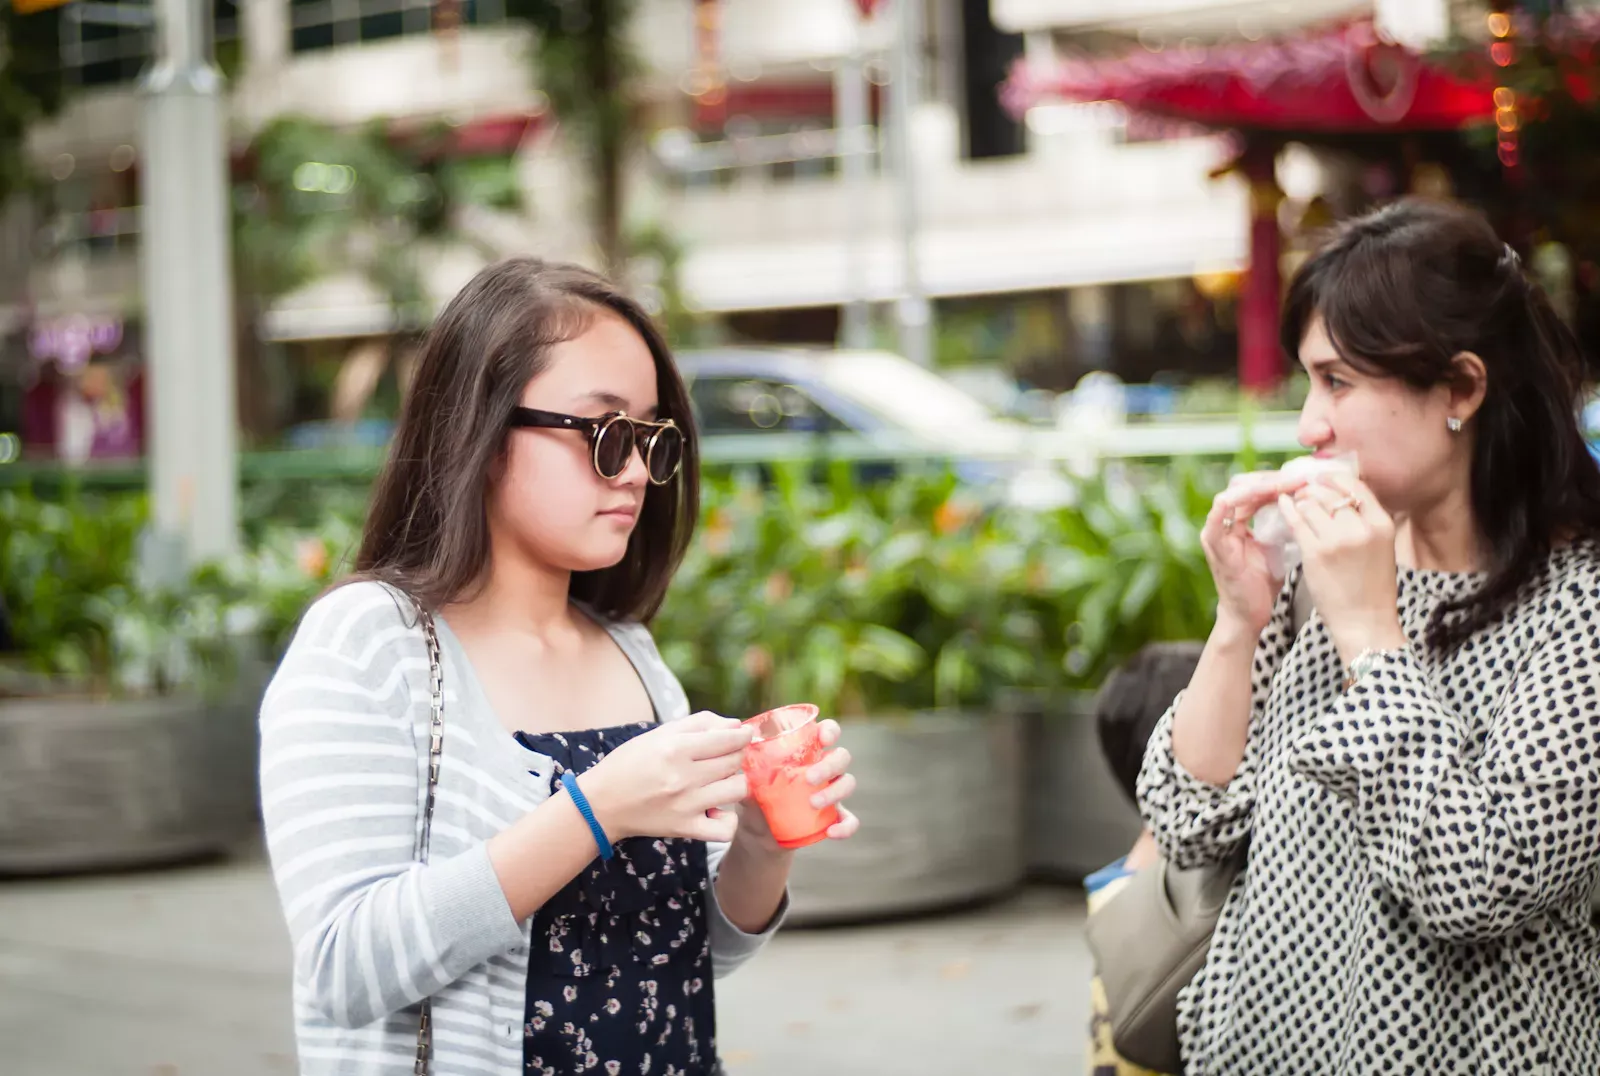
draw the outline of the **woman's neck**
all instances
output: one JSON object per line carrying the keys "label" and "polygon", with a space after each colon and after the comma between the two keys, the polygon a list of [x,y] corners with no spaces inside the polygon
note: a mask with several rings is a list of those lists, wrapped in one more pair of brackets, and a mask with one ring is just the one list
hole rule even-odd
{"label": "woman's neck", "polygon": [[1397,519],[1396,538],[1397,558],[1401,564],[1421,570],[1461,573],[1479,572],[1487,566],[1487,551],[1470,503],[1470,495],[1463,489],[1436,503]]}
{"label": "woman's neck", "polygon": [[571,573],[531,562],[496,549],[492,554],[484,583],[469,600],[451,605],[445,611],[450,622],[492,632],[513,632],[545,638],[570,627],[572,615],[569,605]]}

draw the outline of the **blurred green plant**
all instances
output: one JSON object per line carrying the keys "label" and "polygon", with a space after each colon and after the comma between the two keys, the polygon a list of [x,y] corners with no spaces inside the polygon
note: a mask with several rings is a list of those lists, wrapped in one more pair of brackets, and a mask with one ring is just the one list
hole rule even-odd
{"label": "blurred green plant", "polygon": [[356,520],[329,514],[313,530],[258,525],[256,540],[234,558],[198,567],[178,586],[157,585],[140,576],[138,547],[148,516],[143,495],[70,495],[41,499],[24,490],[0,490],[0,592],[10,613],[17,650],[0,669],[0,695],[68,690],[100,695],[160,695],[178,692],[216,693],[230,688],[247,665],[280,654],[308,602],[343,572],[345,555],[354,547]]}
{"label": "blurred green plant", "polygon": [[592,232],[606,269],[619,280],[625,276],[628,257],[625,235],[627,200],[625,161],[641,127],[642,107],[636,84],[644,68],[632,30],[638,0],[509,0],[505,9],[509,18],[523,21],[536,32],[532,56],[537,86],[547,97],[584,166]]}
{"label": "blurred green plant", "polygon": [[[1205,637],[1216,600],[1197,530],[1226,474],[1223,468],[1180,465],[1157,472],[1114,472],[1080,483],[1074,503],[1048,512],[995,506],[943,467],[905,465],[895,480],[863,482],[847,462],[729,470],[705,476],[703,525],[652,631],[696,706],[746,716],[785,702],[807,701],[844,716],[893,715],[940,709],[996,711],[1015,693],[1050,695],[1094,687],[1112,666],[1149,641]],[[142,498],[125,494],[44,499],[0,491],[0,589],[14,614],[25,662],[36,672],[111,693],[165,692],[226,679],[240,643],[269,660],[280,655],[309,601],[347,571],[358,537],[365,495],[247,502],[243,553],[197,571],[180,587],[159,592],[139,585],[134,567],[144,512]]]}
{"label": "blurred green plant", "polygon": [[1235,378],[1200,378],[1176,390],[1173,409],[1179,415],[1238,415],[1250,412],[1271,411],[1299,411],[1303,405],[1309,390],[1309,379],[1300,369],[1292,372],[1275,387],[1264,394],[1248,392],[1240,387]]}
{"label": "blurred green plant", "polygon": [[1092,687],[1114,664],[1148,641],[1205,637],[1216,600],[1197,535],[1217,483],[1213,473],[1185,467],[1146,487],[1102,480],[1085,483],[1075,504],[1052,511],[986,510],[945,471],[909,471],[897,481],[862,488],[841,464],[821,483],[808,482],[805,468],[780,465],[766,491],[746,475],[707,482],[705,525],[654,628],[663,651],[697,705],[745,715],[790,701],[813,701],[830,713],[858,715],[950,708],[989,709],[1013,691],[1049,693]]}
{"label": "blurred green plant", "polygon": [[1215,610],[1215,588],[1199,542],[1199,529],[1224,478],[1216,470],[1183,464],[1166,472],[1160,479],[1137,484],[1100,478],[1083,484],[1076,504],[1054,512],[1014,516],[1013,539],[1033,551],[1039,576],[1032,593],[1056,619],[1048,625],[1053,649],[1060,657],[1066,687],[1093,688],[1117,664],[1148,642],[1203,638],[1210,632]]}
{"label": "blurred green plant", "polygon": [[280,539],[283,532],[317,534],[327,531],[342,537],[348,534],[349,548],[353,549],[359,534],[355,529],[365,516],[370,496],[372,477],[369,472],[346,478],[305,481],[274,479],[241,484],[239,512],[245,545],[250,549]]}
{"label": "blurred green plant", "polygon": [[[729,713],[753,713],[785,701],[810,700],[832,713],[860,711],[877,704],[888,686],[910,678],[925,659],[921,647],[896,626],[895,606],[915,554],[872,500],[874,492],[855,487],[842,469],[834,469],[825,483],[811,483],[804,467],[775,467],[772,486],[765,490],[748,471],[706,483],[704,525],[653,628],[666,657],[698,704]],[[898,501],[917,498],[918,486],[906,482],[887,495]]]}
{"label": "blurred green plant", "polygon": [[459,225],[462,208],[471,205],[515,211],[523,204],[509,159],[453,159],[443,150],[453,133],[442,123],[400,140],[385,119],[348,129],[302,116],[276,116],[256,132],[249,146],[250,178],[237,190],[234,230],[239,282],[246,295],[270,302],[324,276],[348,270],[371,282],[390,305],[402,326],[420,329],[432,314],[420,271],[430,241],[464,242],[478,246],[486,258],[498,253]]}
{"label": "blurred green plant", "polygon": [[628,261],[625,278],[631,293],[659,322],[673,348],[700,346],[709,343],[709,320],[689,306],[682,283],[683,244],[667,226],[658,222],[633,228],[624,238]]}
{"label": "blurred green plant", "polygon": [[469,208],[518,212],[524,204],[510,157],[461,157],[450,151],[457,134],[443,122],[401,134],[384,119],[353,127],[334,126],[305,116],[281,114],[255,132],[247,150],[248,174],[233,189],[233,244],[236,290],[236,338],[240,353],[239,375],[244,386],[242,420],[248,439],[265,443],[287,422],[290,388],[299,376],[283,348],[269,345],[263,324],[274,303],[319,279],[343,273],[366,282],[389,309],[399,333],[388,338],[385,363],[389,366],[433,316],[422,268],[446,246],[466,246],[487,262],[502,251],[467,223]]}
{"label": "blurred green plant", "polygon": [[[1466,153],[1435,150],[1433,159],[1448,165],[1455,188],[1483,209],[1551,291],[1557,308],[1575,331],[1587,354],[1600,347],[1600,206],[1594,193],[1600,186],[1600,66],[1595,61],[1595,44],[1600,25],[1592,4],[1527,0],[1499,7],[1510,19],[1509,48],[1502,52],[1468,23],[1456,22],[1450,38],[1435,48],[1430,59],[1447,67],[1469,83],[1509,91],[1508,109],[1485,110],[1481,121],[1463,127],[1457,137]],[[1565,267],[1555,274],[1541,271],[1539,251],[1558,252]],[[1502,135],[1511,135],[1502,158]]]}
{"label": "blurred green plant", "polygon": [[90,681],[109,664],[109,643],[94,605],[95,599],[128,582],[146,512],[144,497],[125,495],[40,499],[25,490],[0,491],[0,592],[11,615],[13,632],[21,648],[18,660],[32,673]]}

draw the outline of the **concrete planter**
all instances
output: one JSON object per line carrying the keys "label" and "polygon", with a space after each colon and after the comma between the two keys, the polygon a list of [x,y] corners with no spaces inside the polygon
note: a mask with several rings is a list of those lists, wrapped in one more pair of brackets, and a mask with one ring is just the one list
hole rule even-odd
{"label": "concrete planter", "polygon": [[1093,696],[1079,695],[1032,701],[1018,707],[1025,715],[1028,766],[1025,808],[1025,842],[1028,870],[1032,876],[1073,882],[1125,854],[1140,832],[1141,820],[1102,758],[1090,705]]}
{"label": "concrete planter", "polygon": [[113,700],[60,697],[0,700],[0,873],[50,873],[152,865],[218,852],[254,828],[257,802],[255,697],[243,694],[233,702],[209,702],[183,697]]}
{"label": "concrete planter", "polygon": [[849,805],[863,819],[860,833],[849,842],[822,842],[798,852],[791,877],[791,923],[799,925],[862,920],[958,905],[1008,892],[1019,884],[1025,871],[1022,850],[1023,722],[1019,717],[930,712],[903,718],[845,720],[846,740],[860,784]]}

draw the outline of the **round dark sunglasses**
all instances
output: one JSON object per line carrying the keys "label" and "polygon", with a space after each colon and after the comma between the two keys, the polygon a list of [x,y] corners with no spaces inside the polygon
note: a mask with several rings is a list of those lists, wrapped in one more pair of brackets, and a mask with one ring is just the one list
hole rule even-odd
{"label": "round dark sunglasses", "polygon": [[586,431],[590,442],[592,464],[599,477],[612,481],[622,474],[636,448],[642,453],[650,484],[664,485],[677,474],[682,464],[684,446],[683,431],[670,419],[653,422],[632,418],[620,410],[597,417],[581,417],[517,406],[512,411],[508,424],[515,428],[572,429]]}

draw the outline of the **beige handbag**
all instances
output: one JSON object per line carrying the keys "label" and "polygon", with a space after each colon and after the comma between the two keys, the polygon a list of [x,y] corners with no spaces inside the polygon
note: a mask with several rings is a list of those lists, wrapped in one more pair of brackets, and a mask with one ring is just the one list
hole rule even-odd
{"label": "beige handbag", "polygon": [[1113,899],[1088,919],[1086,932],[1105,994],[1114,1048],[1123,1059],[1157,1073],[1182,1073],[1176,1022],[1178,994],[1205,964],[1215,926],[1243,859],[1242,854],[1231,862],[1188,870],[1177,870],[1164,860],[1132,875]]}
{"label": "beige handbag", "polygon": [[[1205,964],[1217,920],[1247,853],[1243,848],[1227,862],[1186,870],[1174,868],[1165,860],[1134,873],[1106,905],[1087,919],[1086,935],[1105,994],[1115,1050],[1124,1060],[1159,1073],[1182,1073],[1176,1020],[1178,995]],[[1310,614],[1306,588],[1297,585],[1293,598],[1292,627],[1297,636]]]}

